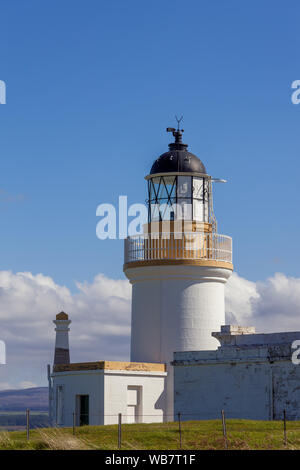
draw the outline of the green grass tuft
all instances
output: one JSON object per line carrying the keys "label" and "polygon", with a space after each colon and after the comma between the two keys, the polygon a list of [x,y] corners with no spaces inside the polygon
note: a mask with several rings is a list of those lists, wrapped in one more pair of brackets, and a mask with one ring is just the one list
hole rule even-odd
{"label": "green grass tuft", "polygon": [[[72,435],[72,429],[68,428],[35,429],[30,431],[30,441],[26,440],[26,433],[22,431],[10,432],[0,432],[0,450],[22,449],[78,450],[93,449],[116,450],[118,445],[118,428],[115,424],[107,426],[88,426],[76,428],[76,436]],[[228,444],[230,450],[243,450],[300,449],[300,422],[287,422],[287,446],[284,445],[283,422],[276,421],[227,420]],[[178,422],[168,423],[138,424],[123,424],[122,429],[122,450],[179,450],[179,442]],[[220,450],[224,448],[221,420],[213,420],[211,421],[194,421],[182,422],[182,450]]]}

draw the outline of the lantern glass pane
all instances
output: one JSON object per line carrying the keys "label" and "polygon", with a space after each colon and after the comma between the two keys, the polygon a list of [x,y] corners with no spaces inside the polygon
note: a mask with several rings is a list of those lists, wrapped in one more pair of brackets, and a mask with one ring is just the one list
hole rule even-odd
{"label": "lantern glass pane", "polygon": [[190,198],[191,196],[191,176],[178,176],[177,187],[177,197],[180,198]]}
{"label": "lantern glass pane", "polygon": [[194,177],[193,180],[193,199],[199,199],[203,200],[203,187],[204,189],[203,182],[203,178],[198,178]]}
{"label": "lantern glass pane", "polygon": [[176,219],[179,220],[192,220],[192,208],[191,199],[185,198],[186,199],[180,198],[177,200],[176,211]]}
{"label": "lantern glass pane", "polygon": [[194,199],[193,202],[193,220],[200,222],[203,222],[204,220],[204,205],[202,201],[200,200]]}

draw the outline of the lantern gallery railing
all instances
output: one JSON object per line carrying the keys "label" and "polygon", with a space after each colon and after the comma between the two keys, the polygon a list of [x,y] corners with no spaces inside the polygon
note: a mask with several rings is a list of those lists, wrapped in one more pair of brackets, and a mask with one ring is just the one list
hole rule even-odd
{"label": "lantern gallery railing", "polygon": [[155,233],[131,236],[125,240],[125,264],[138,261],[157,260],[189,259],[194,260],[207,259],[228,262],[232,263],[232,238],[227,236],[214,233],[196,232],[191,232],[187,233]]}

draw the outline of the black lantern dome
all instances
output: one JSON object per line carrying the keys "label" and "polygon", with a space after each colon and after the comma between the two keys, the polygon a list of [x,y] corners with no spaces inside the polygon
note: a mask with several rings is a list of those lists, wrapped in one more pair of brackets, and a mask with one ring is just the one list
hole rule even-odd
{"label": "black lantern dome", "polygon": [[172,132],[175,138],[175,142],[169,144],[169,151],[162,154],[153,164],[151,169],[150,174],[182,172],[197,173],[206,174],[206,170],[204,165],[198,157],[187,150],[188,145],[182,142],[182,134],[183,130],[171,128],[167,128],[167,132]]}

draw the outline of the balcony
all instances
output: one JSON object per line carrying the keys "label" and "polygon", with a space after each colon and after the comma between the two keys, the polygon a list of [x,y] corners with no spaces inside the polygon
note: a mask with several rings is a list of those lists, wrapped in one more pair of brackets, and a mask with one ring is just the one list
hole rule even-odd
{"label": "balcony", "polygon": [[232,238],[228,236],[213,233],[201,232],[175,233],[165,232],[167,233],[153,233],[131,236],[126,239],[124,247],[125,251],[124,260],[126,266],[131,263],[146,262],[164,261],[187,260],[199,261],[204,260],[232,263]]}

